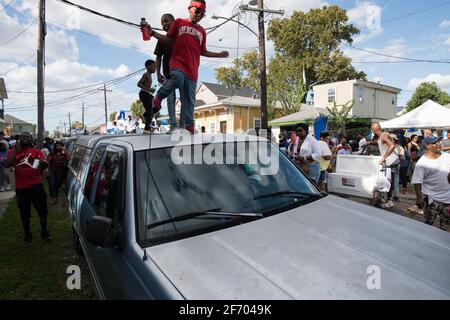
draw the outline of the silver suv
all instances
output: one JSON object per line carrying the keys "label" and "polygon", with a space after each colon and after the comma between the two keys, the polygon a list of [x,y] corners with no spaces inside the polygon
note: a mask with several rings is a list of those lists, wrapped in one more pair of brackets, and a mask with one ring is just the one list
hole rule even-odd
{"label": "silver suv", "polygon": [[[142,136],[80,137],[71,154],[68,198],[73,222],[74,240],[78,250],[84,253],[100,297],[110,299],[423,299],[450,299],[450,278],[447,273],[450,262],[450,235],[442,230],[368,206],[322,193],[316,187],[289,158],[267,140],[252,136],[230,136],[227,142],[215,142],[214,136],[204,136],[180,143],[173,140],[170,135]],[[270,174],[262,173],[271,164],[254,161],[255,145],[263,146],[277,163],[277,172]],[[198,154],[208,154],[217,161],[196,160]]]}

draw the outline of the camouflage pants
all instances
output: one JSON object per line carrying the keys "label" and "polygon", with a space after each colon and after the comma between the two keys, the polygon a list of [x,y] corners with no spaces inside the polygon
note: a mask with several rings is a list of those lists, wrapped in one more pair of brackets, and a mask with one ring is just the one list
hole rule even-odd
{"label": "camouflage pants", "polygon": [[450,204],[446,204],[434,201],[432,204],[426,206],[424,210],[425,222],[426,223],[430,225],[433,225],[438,215],[440,218],[440,228],[444,229],[444,224],[450,225],[450,221],[449,210]]}

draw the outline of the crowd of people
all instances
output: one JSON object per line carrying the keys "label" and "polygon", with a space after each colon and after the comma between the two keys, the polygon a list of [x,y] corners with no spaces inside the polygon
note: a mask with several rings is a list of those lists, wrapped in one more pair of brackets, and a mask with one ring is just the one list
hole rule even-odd
{"label": "crowd of people", "polygon": [[419,209],[424,209],[425,223],[432,224],[439,215],[441,228],[445,223],[449,224],[450,208],[450,131],[424,129],[423,136],[413,135],[406,137],[404,130],[390,133],[383,130],[378,123],[372,125],[370,134],[366,135],[360,132],[351,137],[344,136],[334,137],[327,132],[322,132],[318,140],[308,133],[308,125],[301,125],[290,135],[286,132],[280,133],[279,148],[284,151],[300,166],[307,176],[316,182],[322,190],[326,191],[327,174],[335,171],[337,157],[341,155],[360,155],[367,156],[372,155],[381,157],[379,164],[390,182],[390,188],[389,192],[374,193],[374,202],[377,207],[384,208],[392,208],[395,202],[400,201],[399,195],[408,193],[408,184],[413,185],[416,196],[416,204]]}
{"label": "crowd of people", "polygon": [[11,191],[11,175],[14,171],[15,179],[15,188],[17,205],[19,210],[25,237],[23,242],[28,243],[32,240],[30,224],[31,212],[31,206],[32,204],[39,216],[41,228],[41,238],[44,240],[51,240],[52,238],[47,228],[47,218],[48,214],[47,195],[44,186],[43,181],[47,180],[49,193],[55,205],[58,201],[59,191],[64,183],[68,172],[68,164],[69,156],[62,142],[54,140],[50,138],[45,138],[42,148],[39,149],[35,147],[35,142],[31,134],[25,132],[12,138],[4,135],[4,133],[0,131],[0,191]]}

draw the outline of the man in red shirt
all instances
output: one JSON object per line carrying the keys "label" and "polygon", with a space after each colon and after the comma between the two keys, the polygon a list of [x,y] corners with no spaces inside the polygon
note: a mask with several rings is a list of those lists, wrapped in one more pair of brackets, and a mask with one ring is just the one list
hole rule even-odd
{"label": "man in red shirt", "polygon": [[27,243],[31,242],[32,236],[30,229],[31,207],[32,203],[39,215],[41,227],[41,238],[45,240],[52,240],[47,228],[47,219],[48,211],[46,194],[41,181],[40,172],[48,167],[45,156],[40,150],[33,148],[32,143],[33,139],[30,133],[22,133],[14,149],[9,152],[4,166],[8,167],[14,166],[15,170],[16,194],[17,203],[21,216],[22,223],[25,234],[24,242]]}
{"label": "man in red shirt", "polygon": [[189,132],[194,133],[195,123],[194,115],[195,103],[195,98],[198,76],[198,70],[200,63],[200,56],[219,58],[226,58],[230,55],[226,50],[218,53],[208,51],[206,47],[206,33],[203,27],[198,24],[205,16],[206,8],[206,4],[204,0],[193,0],[189,5],[189,19],[176,19],[165,36],[152,30],[150,25],[143,23],[141,26],[149,29],[151,35],[163,43],[173,43],[173,48],[170,63],[170,77],[158,91],[153,101],[153,105],[156,111],[160,109],[162,100],[169,96],[177,87],[180,91],[181,105],[181,121]]}

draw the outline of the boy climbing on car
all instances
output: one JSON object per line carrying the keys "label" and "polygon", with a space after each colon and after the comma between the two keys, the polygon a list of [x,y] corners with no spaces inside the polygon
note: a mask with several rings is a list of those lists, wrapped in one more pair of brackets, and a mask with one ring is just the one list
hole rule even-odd
{"label": "boy climbing on car", "polygon": [[156,110],[152,110],[152,102],[153,98],[152,85],[152,74],[155,73],[155,61],[151,60],[147,60],[145,63],[145,68],[148,70],[143,75],[137,85],[141,89],[139,93],[139,97],[144,106],[145,111],[144,115],[145,127],[144,131],[150,131],[150,124],[152,120],[154,114]]}
{"label": "boy climbing on car", "polygon": [[226,50],[218,53],[208,51],[206,47],[206,32],[199,24],[205,15],[206,9],[206,4],[204,0],[192,0],[188,6],[189,18],[185,19],[176,19],[165,36],[152,30],[151,26],[145,22],[141,23],[141,27],[147,27],[149,31],[150,35],[162,42],[169,42],[173,43],[173,49],[170,61],[170,77],[158,91],[153,101],[154,110],[157,111],[161,109],[161,101],[166,98],[177,88],[179,89],[181,101],[181,119],[189,133],[194,133],[195,123],[194,114],[196,89],[198,77],[198,70],[200,63],[200,56],[219,58],[226,58],[230,55]]}

